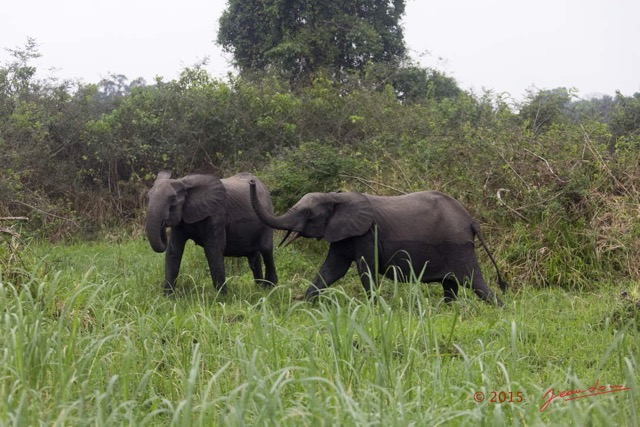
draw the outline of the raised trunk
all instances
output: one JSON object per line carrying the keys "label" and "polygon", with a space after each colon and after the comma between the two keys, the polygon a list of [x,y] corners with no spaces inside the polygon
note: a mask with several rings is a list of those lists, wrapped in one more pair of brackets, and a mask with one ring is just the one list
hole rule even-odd
{"label": "raised trunk", "polygon": [[157,252],[164,252],[167,247],[167,237],[165,225],[162,216],[162,209],[155,206],[149,206],[146,217],[145,228],[146,235],[153,250]]}
{"label": "raised trunk", "polygon": [[256,183],[253,179],[250,182],[250,197],[252,206],[257,216],[263,223],[272,228],[282,230],[295,230],[295,219],[290,211],[289,213],[280,216],[276,216],[265,210],[260,201],[257,194]]}

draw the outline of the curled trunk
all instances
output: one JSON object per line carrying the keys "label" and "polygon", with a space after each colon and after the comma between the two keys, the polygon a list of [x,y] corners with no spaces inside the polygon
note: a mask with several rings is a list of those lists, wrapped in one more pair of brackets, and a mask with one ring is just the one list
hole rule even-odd
{"label": "curled trunk", "polygon": [[145,227],[146,236],[153,250],[157,252],[164,252],[167,247],[167,235],[161,207],[153,206],[156,204],[151,204],[147,212]]}
{"label": "curled trunk", "polygon": [[250,196],[253,209],[258,217],[263,223],[272,228],[282,230],[296,230],[295,224],[296,226],[295,218],[291,211],[281,216],[276,216],[272,213],[267,211],[261,204],[257,194],[256,183],[253,179],[250,182]]}

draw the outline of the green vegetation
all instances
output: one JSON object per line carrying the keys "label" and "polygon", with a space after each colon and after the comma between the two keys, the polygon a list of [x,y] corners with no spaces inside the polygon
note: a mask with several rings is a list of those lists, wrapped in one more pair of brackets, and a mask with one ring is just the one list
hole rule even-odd
{"label": "green vegetation", "polygon": [[[637,377],[639,346],[638,313],[634,307],[640,300],[640,289],[631,283],[622,297],[617,286],[603,285],[595,292],[570,292],[557,287],[539,290],[528,286],[507,295],[502,310],[481,302],[468,290],[457,303],[443,304],[441,287],[384,281],[377,305],[366,300],[355,273],[325,293],[317,304],[295,302],[294,297],[303,290],[321,258],[322,245],[315,242],[276,251],[283,286],[268,290],[255,285],[244,260],[228,260],[229,294],[220,297],[212,288],[202,251],[193,244],[188,247],[176,299],[166,299],[160,292],[163,256],[151,253],[146,242],[141,237],[132,241],[58,246],[32,244],[29,248],[29,280],[17,285],[4,281],[0,289],[0,303],[5,310],[0,325],[1,358],[0,369],[0,420],[6,425],[338,425],[540,425],[638,425],[640,393]],[[624,385],[627,390],[564,402],[558,397],[541,413],[547,391],[582,390],[596,386]],[[475,393],[484,392],[484,402],[474,400]]]}
{"label": "green vegetation", "polygon": [[227,51],[233,54],[235,63],[243,73],[276,69],[288,81],[306,85],[311,81],[313,75],[320,71],[326,72],[338,80],[352,72],[361,72],[371,64],[397,64],[406,57],[401,20],[405,10],[405,0],[381,1],[360,1],[326,0],[321,4],[311,0],[274,0],[267,2],[259,0],[231,0],[219,21],[218,42]]}
{"label": "green vegetation", "polygon": [[[398,21],[404,10],[404,1],[384,2],[386,7],[342,10],[337,1],[317,11],[307,2],[231,2],[221,22],[219,39],[233,53],[242,73],[224,80],[212,78],[200,65],[184,69],[178,80],[146,82],[117,75],[93,84],[39,78],[32,61],[40,55],[35,40],[10,51],[13,60],[0,66],[0,376],[0,424],[7,425],[519,425],[639,425],[640,194],[640,93],[582,100],[565,88],[533,91],[519,104],[493,93],[469,94],[443,73],[414,66],[406,56]],[[442,287],[384,281],[377,305],[366,300],[354,272],[322,295],[318,304],[297,302],[327,252],[323,242],[300,242],[275,252],[281,284],[272,290],[253,285],[244,260],[228,260],[229,294],[215,294],[202,253],[190,244],[182,266],[176,299],[161,297],[163,257],[152,252],[141,235],[147,193],[158,171],[166,169],[178,177],[190,173],[212,173],[222,177],[245,170],[256,174],[270,187],[278,213],[310,191],[356,190],[385,196],[435,188],[460,200],[478,220],[510,286],[504,309],[484,304],[469,292],[452,305],[442,303]],[[541,412],[547,392],[612,391],[612,384],[626,389],[564,402],[562,395]],[[251,15],[264,40],[234,33],[239,15]],[[336,30],[345,31],[335,51],[326,47]],[[373,49],[342,52],[338,47]],[[330,10],[337,18],[325,25]],[[272,17],[285,20],[274,27]],[[480,258],[489,273],[488,259]]]}

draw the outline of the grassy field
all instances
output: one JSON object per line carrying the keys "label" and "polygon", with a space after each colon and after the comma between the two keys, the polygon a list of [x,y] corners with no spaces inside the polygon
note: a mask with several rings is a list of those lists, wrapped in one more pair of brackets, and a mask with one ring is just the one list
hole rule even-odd
{"label": "grassy field", "polygon": [[[26,273],[0,276],[0,344],[0,425],[88,425],[267,426],[586,425],[640,425],[640,387],[637,377],[640,362],[639,283],[602,284],[595,293],[538,288],[513,282],[502,309],[483,303],[470,291],[462,292],[458,302],[443,304],[441,287],[383,281],[379,302],[368,302],[353,271],[313,304],[295,301],[316,272],[327,247],[321,242],[300,242],[275,252],[281,284],[270,290],[253,284],[245,260],[227,260],[228,294],[216,295],[201,250],[189,243],[183,264],[178,295],[171,300],[160,295],[164,256],[153,253],[144,239],[58,246],[33,244],[21,251]],[[487,279],[496,290],[494,271],[486,265]]]}

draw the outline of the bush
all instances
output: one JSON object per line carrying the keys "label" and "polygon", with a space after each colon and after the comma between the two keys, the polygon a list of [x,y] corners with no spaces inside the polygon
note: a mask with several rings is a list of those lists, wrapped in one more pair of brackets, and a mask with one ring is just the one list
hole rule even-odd
{"label": "bush", "polygon": [[349,148],[335,149],[329,144],[317,142],[302,143],[298,148],[285,149],[277,159],[273,159],[263,174],[264,179],[270,189],[276,212],[284,212],[298,201],[304,194],[312,192],[324,192],[337,191],[345,189],[345,181],[349,176],[349,172],[354,169],[355,159],[351,156],[352,152]]}

